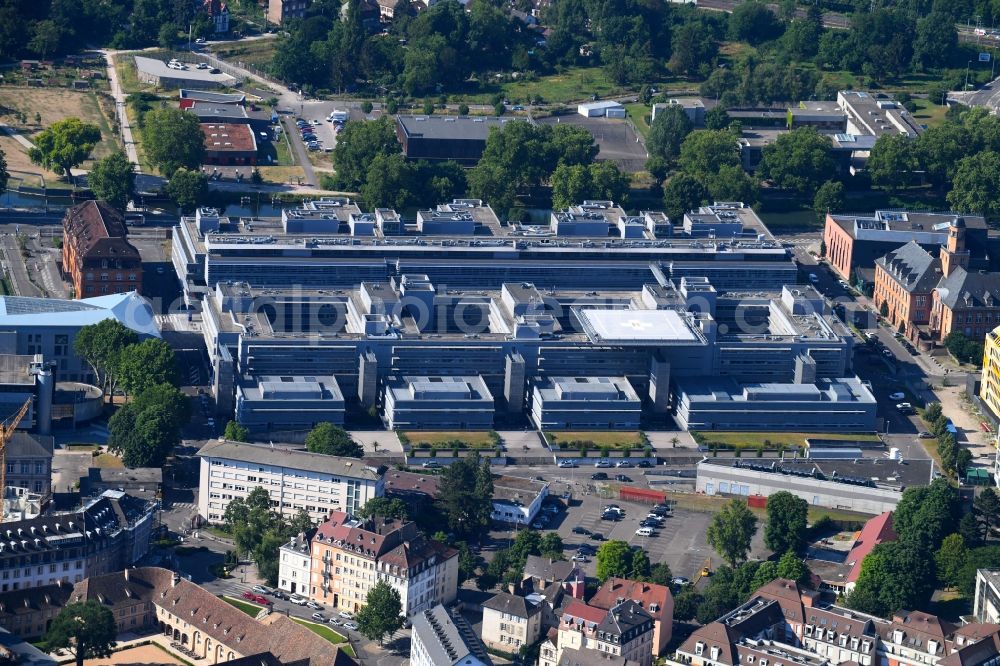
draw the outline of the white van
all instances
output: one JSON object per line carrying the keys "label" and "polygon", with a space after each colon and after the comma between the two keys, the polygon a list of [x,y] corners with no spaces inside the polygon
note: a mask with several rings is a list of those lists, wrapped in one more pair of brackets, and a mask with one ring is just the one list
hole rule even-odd
{"label": "white van", "polygon": [[653,536],[654,532],[652,528],[648,527],[641,527],[635,531],[635,534],[639,536]]}

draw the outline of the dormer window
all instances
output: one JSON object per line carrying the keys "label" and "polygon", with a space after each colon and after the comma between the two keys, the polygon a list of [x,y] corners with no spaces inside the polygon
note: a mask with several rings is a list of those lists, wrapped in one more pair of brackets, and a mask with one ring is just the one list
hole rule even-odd
{"label": "dormer window", "polygon": [[701,642],[697,642],[695,646],[695,655],[700,656],[702,656],[704,652],[705,644]]}

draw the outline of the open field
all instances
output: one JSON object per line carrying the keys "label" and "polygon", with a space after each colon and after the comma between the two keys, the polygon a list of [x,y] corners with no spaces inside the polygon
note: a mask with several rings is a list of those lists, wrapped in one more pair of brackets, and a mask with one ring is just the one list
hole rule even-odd
{"label": "open field", "polygon": [[142,664],[158,666],[183,666],[190,663],[169,653],[157,644],[152,643],[128,648],[113,653],[110,657],[84,660],[84,666],[101,666],[121,664]]}
{"label": "open field", "polygon": [[[102,134],[102,140],[94,149],[92,159],[100,159],[110,154],[118,148],[108,121],[101,109],[96,93],[53,88],[27,88],[1,87],[0,92],[0,114],[5,115],[5,122],[11,122],[10,111],[15,109],[24,113],[29,121],[24,127],[14,125],[28,140],[32,140],[32,135],[44,129],[55,122],[70,117],[75,117],[98,126]],[[55,184],[57,176],[31,163],[26,149],[9,136],[2,136],[0,140],[0,148],[5,152],[9,170],[40,174],[46,178],[47,184]],[[41,124],[35,124],[36,112],[40,116]],[[81,166],[89,168],[89,162]]]}
{"label": "open field", "polygon": [[651,114],[651,107],[640,102],[625,104],[627,114],[634,124],[638,132],[644,139],[648,138],[649,128],[648,120]]}
{"label": "open field", "polygon": [[249,64],[262,69],[269,66],[277,47],[277,39],[259,39],[257,40],[224,44],[216,46],[212,46],[210,50],[219,57],[235,63]]}
{"label": "open field", "polygon": [[109,453],[103,453],[93,458],[93,466],[100,468],[124,468],[124,465],[121,459]]}
{"label": "open field", "polygon": [[696,433],[704,440],[702,445],[708,445],[716,443],[724,446],[742,448],[756,448],[760,446],[772,448],[780,446],[791,447],[798,447],[804,445],[807,438],[818,439],[847,440],[874,442],[880,441],[876,434],[848,434],[838,433],[826,434],[822,433],[780,432],[718,432],[713,431]]}
{"label": "open field", "polygon": [[304,179],[304,172],[302,168],[298,166],[259,166],[258,169],[264,182],[277,184],[288,183],[292,181],[296,182],[300,178]]}
{"label": "open field", "polygon": [[554,446],[558,447],[561,442],[583,441],[591,443],[594,447],[629,448],[641,448],[646,445],[639,431],[551,431],[546,434]]}
{"label": "open field", "polygon": [[[22,179],[24,186],[41,187],[41,180],[37,177],[42,174],[47,182],[54,182],[59,176],[31,162],[25,148],[12,137],[7,135],[0,135],[0,149],[4,152],[8,170],[11,176],[10,188],[16,189],[20,183],[18,181]],[[11,120],[8,116],[5,121]]]}
{"label": "open field", "polygon": [[949,107],[936,104],[926,99],[914,98],[913,101],[917,106],[917,110],[912,114],[914,119],[919,123],[931,126],[938,124],[944,121],[948,108]]}

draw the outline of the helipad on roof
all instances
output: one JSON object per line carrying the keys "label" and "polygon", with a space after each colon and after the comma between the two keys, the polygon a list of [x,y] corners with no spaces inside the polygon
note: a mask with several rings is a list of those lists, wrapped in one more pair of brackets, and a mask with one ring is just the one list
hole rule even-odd
{"label": "helipad on roof", "polygon": [[675,310],[623,310],[601,309],[582,309],[577,311],[580,321],[591,340],[596,343],[610,343],[631,344],[677,342],[698,342],[700,338],[685,319]]}

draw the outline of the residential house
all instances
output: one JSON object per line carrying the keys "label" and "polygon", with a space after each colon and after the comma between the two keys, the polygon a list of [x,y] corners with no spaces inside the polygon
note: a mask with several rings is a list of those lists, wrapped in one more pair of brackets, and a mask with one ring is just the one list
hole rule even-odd
{"label": "residential house", "polygon": [[956,630],[955,626],[933,615],[919,611],[899,611],[893,615],[891,623],[880,628],[881,641],[884,658],[882,663],[888,666],[922,666],[928,664],[933,664],[947,656],[951,636]]}
{"label": "residential house", "polygon": [[528,555],[524,566],[521,587],[526,590],[545,595],[546,590],[554,586],[558,587],[575,599],[583,600],[585,588],[585,575],[578,565],[572,561],[558,560],[532,555]]}
{"label": "residential house", "polygon": [[627,600],[635,601],[653,617],[654,627],[652,642],[653,655],[658,656],[663,653],[672,636],[673,613],[674,605],[673,595],[667,586],[615,577],[608,578],[588,602],[589,605],[609,610]]}
{"label": "residential house", "polygon": [[227,4],[221,0],[204,0],[202,7],[205,12],[212,21],[214,33],[217,34],[227,33],[229,30],[229,13]]}
{"label": "residential house", "polygon": [[[608,610],[597,608],[581,602],[572,602],[564,611],[558,630],[556,646],[558,657],[555,663],[561,663],[562,654],[568,650],[587,651],[594,662],[607,658],[622,658],[641,666],[651,666],[653,659],[653,617],[637,603],[631,600],[627,600]],[[543,650],[551,650],[551,646],[543,645]]]}
{"label": "residential house", "polygon": [[311,541],[316,532],[315,528],[291,537],[288,542],[279,548],[279,588],[292,594],[309,595],[311,575]]}
{"label": "residential house", "polygon": [[507,653],[516,654],[523,647],[534,644],[541,634],[543,626],[543,610],[541,601],[537,598],[533,599],[501,592],[483,603],[482,640],[487,647]]}
{"label": "residential house", "polygon": [[4,456],[6,471],[5,483],[7,488],[22,488],[47,500],[52,493],[51,480],[54,441],[52,436],[32,434],[21,431],[15,431],[6,445]]}

